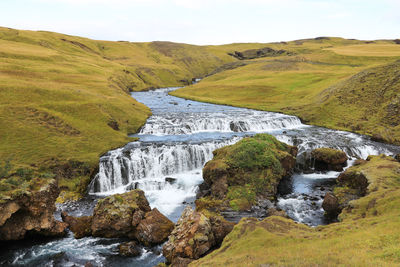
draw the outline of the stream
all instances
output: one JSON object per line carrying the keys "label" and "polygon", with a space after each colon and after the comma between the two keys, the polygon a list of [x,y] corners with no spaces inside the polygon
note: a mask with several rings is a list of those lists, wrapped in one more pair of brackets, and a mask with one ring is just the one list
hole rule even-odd
{"label": "stream", "polygon": [[[152,208],[156,208],[175,223],[186,205],[194,206],[198,185],[202,183],[202,168],[206,162],[212,159],[212,153],[215,149],[232,144],[244,137],[260,133],[268,133],[274,135],[278,140],[298,147],[297,165],[295,174],[281,183],[276,207],[285,211],[293,220],[313,226],[329,223],[324,217],[324,212],[321,206],[324,196],[332,187],[340,172],[317,172],[313,171],[310,153],[314,148],[325,147],[336,148],[345,151],[349,158],[347,166],[351,166],[355,159],[383,153],[390,155],[400,153],[400,147],[374,142],[368,137],[352,133],[305,125],[297,117],[281,114],[198,102],[170,96],[169,92],[178,88],[165,88],[152,91],[131,93],[133,98],[151,108],[153,114],[137,134],[131,135],[140,139],[125,146],[108,152],[99,159],[99,172],[90,184],[87,197],[81,201],[60,205],[55,215],[59,220],[62,209],[74,216],[91,215],[96,202],[100,198],[113,194],[126,192],[138,188],[143,190]],[[122,242],[127,240],[88,237],[76,240],[70,231],[67,237],[47,240],[28,240],[12,243],[7,249],[0,252],[0,265],[31,266],[84,266],[88,261],[94,266],[153,266],[164,260],[160,246],[152,248],[142,248],[143,254],[135,259],[118,256],[117,246]],[[242,217],[238,217],[226,218],[236,221]],[[253,211],[241,215],[250,217]]]}

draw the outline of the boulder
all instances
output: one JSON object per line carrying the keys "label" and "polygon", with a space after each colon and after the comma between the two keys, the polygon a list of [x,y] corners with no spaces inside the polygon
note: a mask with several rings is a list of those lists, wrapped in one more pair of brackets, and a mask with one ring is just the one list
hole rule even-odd
{"label": "boulder", "polygon": [[178,258],[198,259],[208,251],[216,244],[215,237],[212,230],[212,226],[210,221],[203,213],[193,211],[189,205],[183,212],[175,228],[172,232],[167,242],[163,247],[163,254],[166,258],[168,263],[171,263]]}
{"label": "boulder", "polygon": [[209,213],[207,216],[209,218],[214,236],[215,240],[215,244],[218,246],[222,243],[223,239],[231,232],[235,224],[226,220],[221,216],[216,214]]}
{"label": "boulder", "polygon": [[45,236],[61,236],[65,235],[66,223],[60,222],[55,220],[53,215],[56,209],[55,202],[60,192],[57,183],[53,178],[49,180],[35,180],[35,186],[28,191],[23,191],[20,193],[7,200],[3,200],[0,204],[0,240],[16,240],[23,239],[27,233]]}
{"label": "boulder", "polygon": [[165,182],[172,184],[176,183],[177,179],[172,177],[166,177],[165,180]]}
{"label": "boulder", "polygon": [[[163,243],[168,237],[174,227],[173,223],[156,209],[151,210],[148,202],[142,190],[137,189],[126,193],[113,195],[99,201],[96,205],[91,221],[91,232],[93,236],[112,238],[110,237],[127,237],[136,240],[146,246],[151,246]],[[70,222],[79,218],[70,218],[65,216]],[[89,222],[89,217],[86,221]]]}
{"label": "boulder", "polygon": [[358,165],[353,166],[344,172],[340,174],[337,180],[338,185],[334,189],[334,194],[327,193],[324,198],[322,206],[326,213],[330,217],[335,217],[339,215],[343,209],[349,206],[350,201],[357,199],[366,195],[369,183],[367,177],[357,168],[364,168],[364,166],[368,164],[368,161],[360,161]]}
{"label": "boulder", "polygon": [[136,227],[135,238],[144,245],[149,246],[160,244],[167,240],[168,237],[172,231],[174,227],[174,223],[162,214],[155,208],[151,211],[146,213],[145,216]]}
{"label": "boulder", "polygon": [[368,180],[362,172],[357,171],[350,169],[346,171],[342,173],[341,173],[337,179],[337,181],[340,185],[340,186],[355,190],[357,195],[360,197],[366,195],[368,184],[369,186]]}
{"label": "boulder", "polygon": [[141,255],[141,250],[137,243],[134,241],[129,241],[131,242],[126,242],[119,245],[118,250],[119,248],[119,254],[123,256],[130,257],[135,257]]}
{"label": "boulder", "polygon": [[141,211],[145,213],[151,211],[151,209],[143,191],[137,189],[126,193],[113,195],[98,201],[94,210],[91,229],[93,236],[104,237],[129,237],[133,238],[135,234],[135,227],[132,226],[133,222],[137,224],[140,220],[140,216],[134,220],[136,212],[142,215]]}
{"label": "boulder", "polygon": [[396,154],[394,157],[395,160],[399,162],[400,162],[400,154]]}
{"label": "boulder", "polygon": [[78,217],[69,216],[66,212],[62,211],[61,216],[63,221],[68,224],[69,229],[74,233],[74,237],[78,239],[84,237],[91,236],[92,232],[91,233],[92,216],[88,216]]}
{"label": "boulder", "polygon": [[328,148],[320,148],[316,149],[311,152],[311,156],[314,161],[315,165],[314,166],[316,170],[321,171],[326,171],[330,170],[337,171],[343,171],[343,167],[345,167],[347,162],[348,158],[345,152],[339,150]]}
{"label": "boulder", "polygon": [[328,215],[330,217],[335,217],[340,213],[341,209],[339,206],[339,202],[337,197],[331,193],[328,192],[325,196],[322,205],[322,207],[325,211],[327,216]]}

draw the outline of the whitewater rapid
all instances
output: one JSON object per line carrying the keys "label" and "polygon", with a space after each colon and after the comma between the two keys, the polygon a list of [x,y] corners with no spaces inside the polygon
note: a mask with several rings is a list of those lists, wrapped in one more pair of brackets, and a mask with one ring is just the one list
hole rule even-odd
{"label": "whitewater rapid", "polygon": [[[202,168],[207,161],[211,160],[215,149],[235,143],[244,137],[260,133],[268,133],[274,135],[278,140],[299,147],[298,168],[303,169],[309,163],[310,151],[319,147],[331,147],[345,151],[350,158],[361,158],[382,153],[391,154],[396,147],[380,144],[372,141],[367,137],[352,133],[305,125],[295,116],[191,101],[169,95],[168,93],[177,88],[167,88],[146,92],[133,92],[133,97],[151,108],[153,114],[135,136],[140,140],[128,144],[124,147],[110,151],[100,158],[98,174],[92,182],[89,189],[90,194],[101,196],[124,192],[138,188],[144,191],[152,207],[156,207],[169,218],[175,221],[179,218],[184,203],[193,203],[198,187],[202,182]],[[286,211],[293,219],[312,225],[322,224],[321,220],[309,219],[323,216],[321,196],[311,204],[304,200],[304,195],[311,194],[319,182],[328,182],[337,177],[340,173],[308,174],[296,173],[293,178],[291,191],[279,197],[278,206]],[[310,183],[307,193],[297,189],[302,187],[295,182],[300,180],[304,184]]]}

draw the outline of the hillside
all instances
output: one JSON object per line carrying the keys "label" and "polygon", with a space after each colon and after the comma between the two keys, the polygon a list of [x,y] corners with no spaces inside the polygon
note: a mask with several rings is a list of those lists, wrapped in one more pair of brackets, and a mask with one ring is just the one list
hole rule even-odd
{"label": "hillside", "polygon": [[398,245],[400,240],[399,221],[399,211],[398,207],[400,200],[399,190],[400,182],[399,177],[400,163],[389,157],[381,156],[375,156],[357,166],[351,167],[349,170],[364,174],[368,181],[368,192],[366,196],[350,202],[350,206],[340,214],[341,222],[313,228],[307,226],[282,217],[273,216],[260,221],[254,218],[244,218],[235,226],[233,230],[224,240],[220,248],[201,259],[192,263],[190,266],[399,266],[400,249]]}
{"label": "hillside", "polygon": [[[174,95],[205,101],[287,113],[300,116],[304,121],[318,125],[370,134],[389,142],[399,143],[398,118],[398,63],[391,63],[400,58],[400,45],[390,40],[369,42],[326,37],[268,44],[254,43],[233,44],[216,46],[199,46],[166,42],[137,43],[101,41],[49,32],[23,31],[0,27],[0,167],[11,161],[11,167],[6,176],[13,175],[18,168],[52,173],[60,178],[60,186],[69,191],[84,191],[90,178],[96,171],[99,157],[102,153],[131,141],[127,134],[136,132],[150,114],[150,110],[130,97],[129,92],[163,87],[188,85],[193,78],[207,77],[200,83],[178,90]],[[385,90],[379,93],[376,88],[386,76]],[[360,80],[366,80],[371,86],[365,89]],[[369,98],[373,94],[383,95],[379,98]],[[369,71],[364,71],[372,66],[377,68]]]}
{"label": "hillside", "polygon": [[251,108],[263,110],[281,112],[298,116],[307,123],[366,134],[374,135],[377,139],[392,143],[400,144],[400,135],[398,119],[400,115],[398,105],[400,92],[399,73],[400,45],[388,40],[363,42],[363,41],[324,37],[320,38],[283,43],[267,44],[275,51],[261,50],[243,50],[235,52],[234,56],[241,59],[237,62],[226,64],[216,70],[215,75],[207,77],[200,83],[175,91],[172,95],[203,101]]}
{"label": "hillside", "polygon": [[99,157],[102,153],[131,141],[127,134],[136,132],[151,113],[148,108],[132,99],[128,92],[171,86],[181,86],[191,81],[195,77],[202,77],[221,65],[236,60],[215,48],[211,48],[166,42],[138,43],[98,41],[50,32],[37,32],[0,28],[0,169],[7,161],[11,161],[11,168],[5,176],[11,176],[18,167],[38,171],[46,170],[60,177],[59,185],[68,190],[85,190],[90,175],[95,173]]}

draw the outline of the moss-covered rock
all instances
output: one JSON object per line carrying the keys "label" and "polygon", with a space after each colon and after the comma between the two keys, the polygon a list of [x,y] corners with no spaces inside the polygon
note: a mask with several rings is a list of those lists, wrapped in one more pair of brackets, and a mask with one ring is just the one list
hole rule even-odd
{"label": "moss-covered rock", "polygon": [[[255,203],[258,197],[274,199],[277,192],[277,187],[281,179],[286,176],[291,174],[295,165],[297,152],[297,148],[280,142],[273,136],[266,134],[258,134],[253,137],[245,138],[233,145],[224,147],[214,151],[214,157],[211,161],[207,162],[203,170],[204,183],[200,186],[201,192],[200,196],[208,196],[208,204],[216,200],[221,200],[221,204],[226,204],[235,210],[247,210]],[[205,204],[206,201],[201,201]]]}
{"label": "moss-covered rock", "polygon": [[98,201],[94,210],[91,229],[93,236],[110,237],[125,237],[127,236],[134,237],[134,227],[132,227],[132,219],[135,212],[139,210],[145,212],[149,212],[151,209],[147,200],[144,195],[144,192],[140,190],[135,190],[122,194],[117,194]]}
{"label": "moss-covered rock", "polygon": [[[91,221],[91,232],[93,236],[104,237],[127,237],[136,240],[146,246],[151,246],[164,243],[175,226],[172,222],[155,208],[152,211],[143,191],[138,189],[126,193],[113,195],[99,201],[96,205]],[[80,220],[80,218],[73,218],[76,220]]]}
{"label": "moss-covered rock", "polygon": [[346,166],[346,163],[348,158],[345,152],[338,150],[330,148],[319,148],[312,151],[311,154],[312,159],[315,161],[315,169],[318,170],[322,171],[329,170],[338,171],[342,171],[344,166]]}

